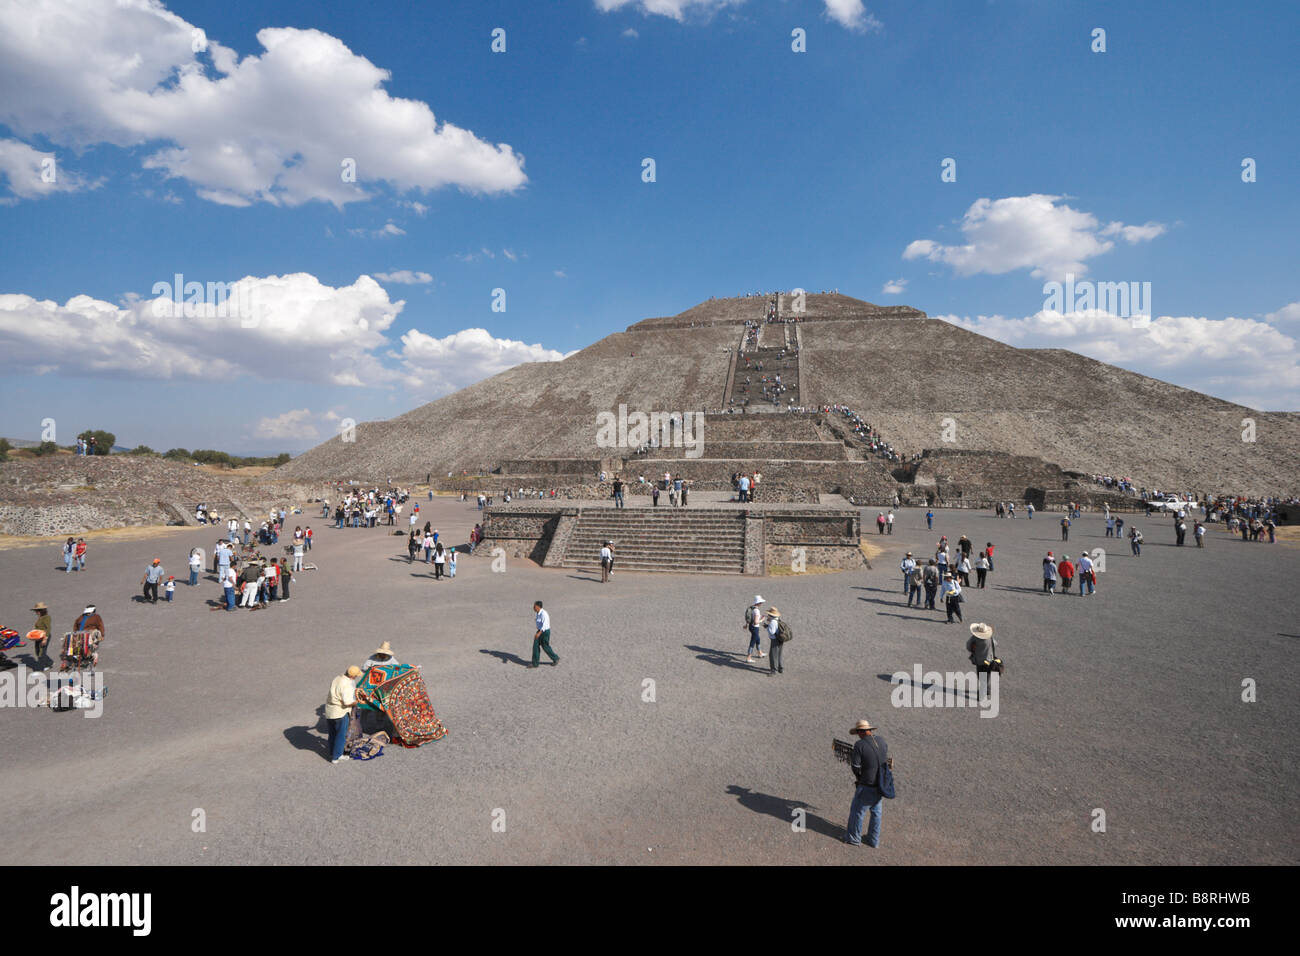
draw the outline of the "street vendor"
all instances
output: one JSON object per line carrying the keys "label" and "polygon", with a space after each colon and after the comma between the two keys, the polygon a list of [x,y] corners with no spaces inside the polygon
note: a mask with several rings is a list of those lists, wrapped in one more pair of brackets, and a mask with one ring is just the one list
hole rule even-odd
{"label": "street vendor", "polygon": [[399,662],[392,653],[392,649],[389,641],[384,641],[380,646],[373,651],[371,656],[362,663],[363,671],[377,665],[381,666],[398,665]]}
{"label": "street vendor", "polygon": [[[47,655],[46,651],[52,635],[52,622],[46,603],[42,601],[35,604],[32,609],[37,615],[33,628],[27,636],[31,643],[35,665],[38,670],[44,670],[46,666]],[[35,637],[34,634],[44,634],[40,637]]]}

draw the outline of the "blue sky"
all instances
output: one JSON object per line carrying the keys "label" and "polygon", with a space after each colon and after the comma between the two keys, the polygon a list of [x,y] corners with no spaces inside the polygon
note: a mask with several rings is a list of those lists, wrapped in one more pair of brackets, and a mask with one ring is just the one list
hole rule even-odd
{"label": "blue sky", "polygon": [[[213,447],[244,453],[299,451],[329,436],[340,420],[386,418],[522,361],[556,358],[649,315],[672,314],[711,296],[799,286],[916,307],[1019,346],[1063,347],[1257,408],[1300,410],[1300,281],[1296,270],[1300,91],[1290,42],[1300,31],[1295,5],[1263,4],[1006,2],[935,4],[841,0],[591,0],[355,4],[147,2],[124,6],[69,0],[32,11],[0,3],[0,362],[7,377],[0,434],[34,439],[52,417],[65,444],[83,427],[108,428],[126,445]],[[156,316],[153,288],[178,273],[198,283],[238,281],[258,310],[255,328],[237,318]],[[1153,321],[1140,325],[1104,309],[1045,310],[1044,283],[1069,273],[1094,282],[1150,282]],[[955,182],[940,180],[944,158],[956,160]],[[491,51],[493,29],[505,30],[505,53]],[[1256,161],[1256,182],[1242,182],[1244,158]],[[792,51],[794,29],[806,31],[806,52]],[[655,160],[655,183],[642,181],[644,158]],[[1105,29],[1105,52],[1093,52],[1093,29]],[[505,289],[505,311],[493,311],[493,289]],[[347,159],[356,160],[355,183],[341,177]]]}

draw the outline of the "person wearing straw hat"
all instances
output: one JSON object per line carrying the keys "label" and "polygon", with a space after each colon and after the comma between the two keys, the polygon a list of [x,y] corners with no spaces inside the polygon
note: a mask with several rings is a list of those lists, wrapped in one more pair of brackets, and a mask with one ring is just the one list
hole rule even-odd
{"label": "person wearing straw hat", "polygon": [[756,650],[760,659],[766,657],[761,648],[761,630],[764,616],[760,608],[765,599],[760,595],[755,595],[753,602],[745,611],[744,626],[749,630],[750,640],[747,650],[747,663],[753,663]]}
{"label": "person wearing straw hat", "polygon": [[[32,609],[37,615],[34,625],[28,636],[32,648],[36,669],[43,670],[48,666],[52,666],[52,658],[47,666],[44,662],[47,658],[46,651],[52,635],[52,622],[46,602],[36,602]],[[43,633],[44,637],[32,637],[38,633]]]}
{"label": "person wearing straw hat", "polygon": [[987,699],[989,692],[990,675],[994,670],[994,662],[997,658],[996,643],[993,639],[994,630],[992,626],[981,622],[970,624],[971,637],[967,641],[966,649],[969,653],[969,661],[976,666],[978,692],[980,699]]}
{"label": "person wearing straw hat", "polygon": [[330,686],[324,710],[324,716],[329,725],[328,754],[333,764],[350,758],[344,754],[350,715],[356,701],[355,693],[357,680],[362,676],[362,670],[355,665],[348,667],[345,673],[334,678]]}
{"label": "person wearing straw hat", "polygon": [[363,671],[377,665],[381,666],[396,665],[399,663],[393,654],[393,650],[389,641],[385,640],[380,646],[373,651],[371,656],[364,661],[362,667]]}
{"label": "person wearing straw hat", "polygon": [[783,672],[783,646],[785,641],[780,612],[774,605],[767,611],[766,624],[770,637],[769,660],[770,675],[775,675]]}
{"label": "person wearing straw hat", "polygon": [[850,809],[845,842],[854,846],[863,846],[862,829],[865,817],[870,812],[870,817],[865,844],[873,848],[879,846],[882,824],[883,794],[879,787],[880,768],[889,760],[887,743],[875,734],[877,727],[864,718],[857,721],[850,733],[858,737],[849,763],[855,779],[855,793]]}

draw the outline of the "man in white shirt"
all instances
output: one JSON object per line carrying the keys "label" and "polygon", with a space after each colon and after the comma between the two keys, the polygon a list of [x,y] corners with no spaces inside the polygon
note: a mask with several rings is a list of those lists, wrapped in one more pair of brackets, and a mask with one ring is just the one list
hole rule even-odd
{"label": "man in white shirt", "polygon": [[540,652],[544,649],[552,661],[552,666],[558,666],[559,658],[554,653],[550,645],[551,627],[549,614],[544,610],[542,600],[534,601],[535,622],[536,630],[533,643],[531,668],[538,668],[540,660]]}
{"label": "man in white shirt", "polygon": [[349,759],[344,753],[351,710],[355,703],[356,682],[362,675],[361,669],[354,665],[349,667],[344,675],[336,676],[330,686],[324,710],[324,716],[329,724],[328,750],[332,764]]}
{"label": "man in white shirt", "polygon": [[1080,594],[1095,594],[1095,568],[1094,563],[1086,551],[1081,556],[1078,567],[1080,580]]}
{"label": "man in white shirt", "polygon": [[607,541],[600,550],[600,556],[601,578],[602,583],[606,583],[609,577],[612,561],[612,552]]}
{"label": "man in white shirt", "polygon": [[221,568],[220,580],[226,601],[226,611],[233,611],[236,607],[236,588],[238,581],[238,577],[234,569],[227,564]]}
{"label": "man in white shirt", "polygon": [[900,568],[903,574],[903,592],[907,594],[911,581],[912,573],[916,567],[916,562],[913,557],[912,552],[909,551],[901,563]]}

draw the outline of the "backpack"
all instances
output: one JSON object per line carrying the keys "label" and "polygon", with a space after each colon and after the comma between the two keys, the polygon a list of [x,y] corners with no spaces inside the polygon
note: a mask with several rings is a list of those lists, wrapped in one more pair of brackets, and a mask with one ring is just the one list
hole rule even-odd
{"label": "backpack", "polygon": [[744,621],[743,628],[747,630],[756,623],[756,615],[755,608],[751,606],[750,608],[747,608],[744,614]]}
{"label": "backpack", "polygon": [[793,640],[792,630],[784,620],[780,620],[778,624],[777,635],[781,644],[788,643]]}

